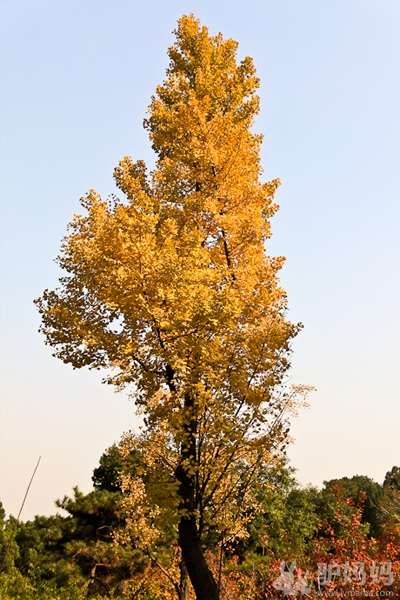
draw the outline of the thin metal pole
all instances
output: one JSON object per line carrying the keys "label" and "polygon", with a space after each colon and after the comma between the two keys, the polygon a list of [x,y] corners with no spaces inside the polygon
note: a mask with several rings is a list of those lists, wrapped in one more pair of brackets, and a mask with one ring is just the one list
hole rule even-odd
{"label": "thin metal pole", "polygon": [[41,459],[40,455],[39,458],[30,480],[27,489],[22,503],[16,520],[14,523],[7,546],[6,546],[2,562],[0,568],[0,573],[2,572],[5,562],[8,551],[13,540],[14,533],[17,526],[28,494],[34,477],[38,468]]}

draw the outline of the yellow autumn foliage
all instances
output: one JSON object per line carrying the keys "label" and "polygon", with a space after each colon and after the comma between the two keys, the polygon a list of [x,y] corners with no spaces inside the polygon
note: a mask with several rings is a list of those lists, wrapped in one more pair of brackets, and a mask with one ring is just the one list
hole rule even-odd
{"label": "yellow autumn foliage", "polygon": [[[85,215],[75,215],[57,261],[65,273],[59,289],[45,292],[37,302],[42,316],[42,331],[56,356],[76,367],[107,368],[107,381],[120,388],[130,386],[147,427],[141,436],[127,436],[122,444],[137,445],[150,464],[145,468],[166,479],[172,512],[178,522],[193,516],[200,533],[208,525],[234,536],[244,535],[244,515],[252,512],[251,482],[258,469],[273,459],[289,439],[285,414],[301,403],[309,390],[306,386],[287,390],[281,387],[290,364],[291,343],[301,327],[286,320],[287,299],[277,277],[285,259],[269,257],[265,247],[271,235],[270,220],[278,208],[274,198],[280,181],[263,182],[260,155],[262,136],[252,132],[253,119],[259,111],[258,82],[251,57],[236,62],[237,42],[213,36],[191,15],[179,19],[175,43],[169,50],[170,62],[164,83],[157,88],[144,122],[157,158],[154,170],[148,174],[144,162],[125,157],[114,171],[115,180],[124,197],[104,200],[92,189],[82,201]],[[136,482],[135,493],[146,493]]]}

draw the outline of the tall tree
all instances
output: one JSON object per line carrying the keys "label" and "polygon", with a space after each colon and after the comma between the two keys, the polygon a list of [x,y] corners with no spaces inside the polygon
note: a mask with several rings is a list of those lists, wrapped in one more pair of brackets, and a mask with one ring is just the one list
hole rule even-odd
{"label": "tall tree", "polygon": [[217,527],[224,507],[235,507],[257,472],[286,442],[288,429],[284,414],[296,404],[296,392],[279,391],[290,362],[290,344],[300,327],[286,320],[286,296],[276,277],[285,259],[268,257],[264,246],[271,234],[270,219],[278,208],[273,199],[280,180],[261,183],[260,148],[262,137],[251,132],[254,117],[259,112],[258,81],[251,57],[236,62],[237,42],[212,35],[191,15],[179,19],[175,43],[168,51],[170,62],[164,83],[157,88],[144,123],[157,157],[155,169],[148,176],[144,162],[125,157],[114,172],[115,181],[127,199],[102,200],[92,189],[81,202],[88,215],[74,217],[57,262],[66,272],[59,289],[45,292],[37,302],[42,318],[42,330],[55,355],[75,367],[105,368],[110,370],[106,380],[120,388],[132,384],[137,404],[144,414],[147,429],[145,446],[160,450],[162,464],[168,465],[172,504],[176,508],[179,543],[198,600],[219,599],[218,585],[206,562],[201,541],[204,528],[211,520]]}
{"label": "tall tree", "polygon": [[[380,525],[380,503],[383,490],[382,486],[367,476],[356,475],[350,478],[346,477],[324,481],[324,488],[321,494],[321,499],[326,498],[327,506],[329,505],[329,496],[332,499],[336,498],[336,488],[340,488],[345,498],[349,498],[356,504],[361,503],[362,507],[362,523],[369,523],[369,534],[373,537],[377,537]],[[323,516],[328,517],[327,513]],[[333,505],[337,504],[334,501]]]}

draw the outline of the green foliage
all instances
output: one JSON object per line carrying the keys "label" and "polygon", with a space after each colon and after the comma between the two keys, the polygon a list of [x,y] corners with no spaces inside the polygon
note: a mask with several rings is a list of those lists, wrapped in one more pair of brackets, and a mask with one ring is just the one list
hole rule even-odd
{"label": "green foliage", "polygon": [[294,469],[284,463],[279,470],[267,472],[264,480],[260,482],[257,491],[257,498],[260,503],[260,509],[248,526],[249,537],[235,548],[242,560],[252,552],[264,556],[271,556],[282,559],[290,558],[297,555],[303,551],[306,544],[316,533],[319,516],[316,511],[318,492],[316,488],[309,487],[304,489],[300,488],[294,476]]}
{"label": "green foliage", "polygon": [[[136,472],[137,456],[121,457],[116,444],[105,452],[93,474],[94,490],[87,495],[75,488],[72,497],[65,497],[56,504],[68,514],[48,517],[39,516],[25,523],[17,523],[14,517],[5,520],[5,512],[0,502],[0,559],[8,546],[4,567],[0,577],[0,599],[5,600],[66,600],[136,598],[140,600],[163,600],[171,597],[160,582],[161,573],[142,552],[130,546],[121,546],[114,542],[113,533],[124,530],[123,495],[119,486],[120,472]],[[315,562],[315,546],[321,551],[332,552],[334,547],[348,553],[359,551],[358,547],[347,551],[347,528],[353,527],[351,520],[358,509],[353,505],[361,502],[362,510],[358,527],[360,539],[369,539],[374,531],[379,544],[370,539],[371,549],[394,536],[400,521],[400,500],[398,484],[399,468],[394,466],[387,474],[383,486],[366,477],[360,476],[328,481],[321,491],[311,487],[301,488],[294,477],[295,471],[286,463],[277,468],[267,468],[255,485],[259,509],[247,525],[248,537],[234,543],[226,539],[223,544],[222,565],[223,576],[234,598],[256,598],[249,589],[260,590],[271,580],[271,574],[280,560],[296,560],[305,564]],[[158,542],[157,555],[165,568],[172,559],[172,537],[166,530]],[[215,569],[219,568],[220,538],[209,535],[207,549],[215,562]]]}
{"label": "green foliage", "polygon": [[93,470],[92,482],[95,489],[111,491],[120,490],[118,479],[122,468],[122,458],[118,448],[114,443],[101,457],[99,467]]}
{"label": "green foliage", "polygon": [[362,524],[369,524],[369,533],[371,537],[377,537],[379,534],[381,523],[380,507],[379,506],[382,495],[382,486],[374,481],[370,477],[356,475],[351,478],[345,477],[324,482],[325,488],[325,492],[322,496],[329,505],[328,495],[334,496],[334,488],[339,486],[346,498],[351,498],[355,504],[362,503]]}
{"label": "green foliage", "polygon": [[[0,598],[3,600],[12,600],[16,599],[21,600],[83,600],[87,598],[86,590],[78,586],[64,586],[60,589],[55,582],[43,580],[35,583],[31,578],[23,576],[16,568],[12,573],[2,573],[0,576]],[[98,600],[94,596],[92,600]]]}
{"label": "green foliage", "polygon": [[16,519],[12,516],[6,521],[4,520],[5,514],[1,504],[2,512],[0,542],[0,564],[3,572],[9,573],[13,572],[15,560],[18,559],[20,552],[18,545],[15,538],[17,523]]}
{"label": "green foliage", "polygon": [[[57,506],[68,512],[68,516],[39,517],[15,527],[15,520],[10,518],[1,530],[1,550],[3,555],[8,542],[8,547],[4,570],[10,577],[2,579],[3,588],[1,597],[30,597],[31,587],[40,598],[45,598],[48,590],[52,598],[58,589],[67,599],[66,590],[71,590],[71,598],[85,590],[85,597],[100,594],[109,594],[130,579],[135,572],[142,570],[146,566],[142,556],[132,548],[123,548],[113,543],[113,531],[122,525],[123,521],[119,513],[121,506],[122,495],[116,486],[110,486],[117,490],[97,489],[85,495],[76,487],[72,498],[67,497],[56,502]],[[14,539],[9,543],[10,534],[14,531]],[[17,596],[10,596],[13,589]]]}
{"label": "green foliage", "polygon": [[393,466],[391,470],[392,471],[387,472],[385,478],[383,485],[383,486],[388,487],[394,488],[398,490],[400,490],[400,467],[394,466]]}
{"label": "green foliage", "polygon": [[132,577],[134,573],[143,570],[145,564],[142,555],[131,548],[123,548],[113,543],[113,532],[123,525],[123,521],[120,515],[122,498],[121,492],[102,489],[97,489],[86,495],[75,488],[73,498],[66,497],[57,503],[59,507],[67,511],[70,516],[63,520],[61,530],[63,549],[63,554],[85,581],[89,581],[89,594],[102,593],[109,593],[112,588],[121,585]]}
{"label": "green foliage", "polygon": [[383,523],[383,528],[387,527],[387,523],[390,522],[393,527],[400,525],[400,467],[395,466],[386,474],[383,486],[383,492],[380,501],[381,520]]}
{"label": "green foliage", "polygon": [[103,490],[111,492],[117,491],[121,491],[120,480],[121,473],[127,473],[134,475],[138,467],[138,452],[133,450],[126,455],[122,455],[119,446],[114,444],[106,450],[100,458],[99,467],[95,468],[93,472],[92,480],[94,488],[98,490]]}

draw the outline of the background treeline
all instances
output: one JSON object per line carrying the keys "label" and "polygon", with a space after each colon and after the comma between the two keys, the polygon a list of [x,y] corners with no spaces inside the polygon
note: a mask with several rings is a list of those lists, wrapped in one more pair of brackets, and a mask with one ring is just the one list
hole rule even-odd
{"label": "background treeline", "polygon": [[[318,561],[343,564],[347,561],[364,562],[367,576],[366,587],[371,585],[369,572],[382,562],[391,562],[395,582],[389,587],[378,577],[373,590],[396,590],[399,584],[400,556],[400,467],[394,467],[388,472],[382,485],[365,476],[357,476],[324,482],[323,489],[299,486],[294,476],[294,469],[285,463],[278,468],[265,468],[265,477],[257,482],[258,508],[256,514],[248,515],[247,536],[237,540],[224,539],[219,531],[214,537],[211,530],[206,547],[208,561],[220,585],[222,598],[255,599],[282,597],[282,593],[274,589],[271,584],[279,574],[279,564],[283,559],[289,563],[296,559],[298,567],[309,571],[308,577],[314,580]],[[32,521],[19,522],[12,516],[6,520],[4,510],[0,503],[0,562],[2,566],[0,577],[0,597],[5,600],[10,598],[54,600],[79,600],[83,598],[133,598],[143,600],[164,600],[178,598],[174,581],[180,559],[174,528],[166,529],[162,537],[149,549],[120,542],[126,523],[126,504],[119,482],[120,473],[134,470],[135,456],[122,457],[117,446],[112,446],[103,455],[93,474],[93,491],[85,495],[75,487],[72,497],[65,497],[56,503],[66,516],[59,514],[50,517],[38,516]],[[329,589],[344,585],[337,577]],[[357,582],[347,583],[347,588],[361,589]]]}

